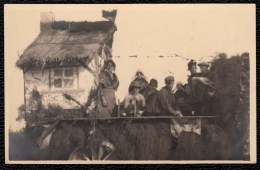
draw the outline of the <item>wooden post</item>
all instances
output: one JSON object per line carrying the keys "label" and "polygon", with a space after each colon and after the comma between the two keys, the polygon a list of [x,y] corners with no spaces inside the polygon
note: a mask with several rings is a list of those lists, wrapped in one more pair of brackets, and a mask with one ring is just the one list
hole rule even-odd
{"label": "wooden post", "polygon": [[136,106],[136,102],[135,100],[134,107],[134,117],[136,117],[136,113],[137,109]]}
{"label": "wooden post", "polygon": [[120,117],[120,99],[118,99],[118,117]]}

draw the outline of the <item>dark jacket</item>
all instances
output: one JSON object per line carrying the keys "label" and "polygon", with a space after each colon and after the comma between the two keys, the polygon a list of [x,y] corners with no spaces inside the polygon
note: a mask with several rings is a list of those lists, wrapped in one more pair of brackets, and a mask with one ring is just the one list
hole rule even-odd
{"label": "dark jacket", "polygon": [[168,89],[165,87],[163,87],[157,94],[156,102],[157,106],[158,112],[161,115],[173,116],[177,110],[181,110],[179,108],[179,106],[175,98],[173,93]]}
{"label": "dark jacket", "polygon": [[188,80],[187,81],[190,86],[192,83],[192,78],[195,77],[200,77],[201,75],[201,73],[195,73],[191,74],[189,77],[188,75]]}
{"label": "dark jacket", "polygon": [[146,103],[148,100],[149,96],[153,94],[158,92],[158,90],[154,89],[156,90],[152,90],[149,88],[149,84],[147,87],[143,89],[140,93],[144,96]]}
{"label": "dark jacket", "polygon": [[[183,93],[177,96],[176,95],[176,100],[177,100],[181,111],[184,117],[185,116],[191,116],[193,111],[198,112],[198,108],[199,104],[197,100],[190,94],[190,95],[184,92]],[[182,102],[179,102],[179,99],[182,99]]]}
{"label": "dark jacket", "polygon": [[158,90],[153,90],[149,89],[149,86],[147,87],[143,90],[141,94],[144,96],[146,103],[146,107],[145,111],[144,116],[150,116],[157,115],[156,100],[158,92]]}

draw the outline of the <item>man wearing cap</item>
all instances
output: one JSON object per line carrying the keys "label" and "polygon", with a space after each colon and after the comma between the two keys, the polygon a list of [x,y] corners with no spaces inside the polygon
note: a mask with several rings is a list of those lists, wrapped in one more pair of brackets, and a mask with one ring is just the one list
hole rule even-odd
{"label": "man wearing cap", "polygon": [[210,79],[209,64],[206,62],[202,62],[197,65],[200,67],[201,72],[199,77],[193,77],[192,80],[192,92],[193,96],[197,98],[198,100],[202,102],[206,101],[214,95],[214,82],[211,80]]}
{"label": "man wearing cap", "polygon": [[139,82],[137,81],[133,81],[130,85],[129,90],[129,94],[125,97],[124,102],[124,108],[126,112],[127,115],[134,116],[142,115],[143,113],[143,111],[146,105],[144,96],[139,93],[141,86]]}
{"label": "man wearing cap", "polygon": [[181,113],[178,105],[173,93],[172,94],[172,90],[174,83],[174,78],[173,76],[169,76],[165,78],[165,86],[158,92],[156,100],[158,112],[162,115],[170,116],[174,115],[175,116],[182,116],[182,113]]}
{"label": "man wearing cap", "polygon": [[206,77],[209,78],[209,64],[206,62],[202,62],[197,65],[200,67],[201,72],[200,76],[202,77]]}

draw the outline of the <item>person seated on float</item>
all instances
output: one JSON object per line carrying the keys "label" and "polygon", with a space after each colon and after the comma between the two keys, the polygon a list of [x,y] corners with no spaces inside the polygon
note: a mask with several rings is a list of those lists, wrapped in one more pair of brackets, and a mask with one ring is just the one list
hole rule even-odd
{"label": "person seated on float", "polygon": [[167,116],[182,116],[182,114],[180,110],[179,106],[175,98],[173,92],[172,94],[172,90],[174,83],[174,78],[173,76],[169,76],[165,78],[165,86],[158,92],[156,100],[157,106],[158,111],[160,115]]}
{"label": "person seated on float", "polygon": [[137,81],[133,81],[130,86],[129,89],[129,94],[125,97],[124,102],[124,108],[126,112],[127,116],[141,116],[143,113],[146,105],[144,96],[139,93],[141,86],[139,82]]}
{"label": "person seated on float", "polygon": [[139,82],[140,86],[141,86],[140,91],[141,93],[148,85],[148,81],[146,80],[144,75],[142,71],[140,69],[138,70],[137,71],[135,75],[135,79],[130,83],[129,89],[131,85],[131,83],[133,83],[135,81]]}

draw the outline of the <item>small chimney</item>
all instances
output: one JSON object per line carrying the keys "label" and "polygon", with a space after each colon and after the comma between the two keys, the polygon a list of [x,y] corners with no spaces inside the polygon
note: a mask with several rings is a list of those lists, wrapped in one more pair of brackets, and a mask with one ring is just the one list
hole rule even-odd
{"label": "small chimney", "polygon": [[51,25],[55,20],[55,16],[53,12],[43,12],[45,13],[40,13],[41,18],[40,23],[40,28],[41,32],[47,32],[51,30]]}

